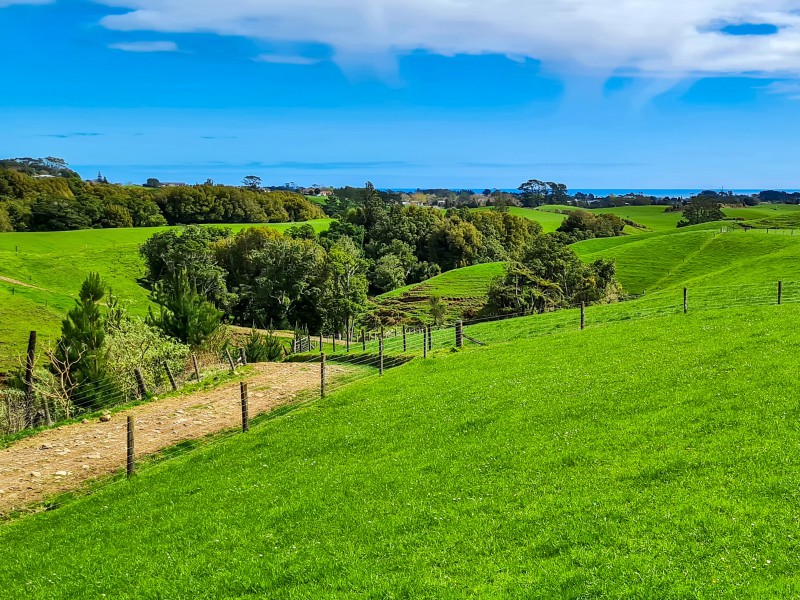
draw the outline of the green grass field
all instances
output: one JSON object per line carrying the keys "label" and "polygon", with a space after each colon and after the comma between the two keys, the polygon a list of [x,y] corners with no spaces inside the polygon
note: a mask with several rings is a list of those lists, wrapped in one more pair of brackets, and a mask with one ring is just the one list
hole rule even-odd
{"label": "green grass field", "polygon": [[[631,220],[647,228],[642,230],[627,226],[625,232],[629,234],[642,233],[649,231],[674,231],[682,217],[681,212],[665,212],[665,206],[628,206],[611,208],[591,209],[591,212],[615,214],[621,218]],[[800,229],[800,205],[776,204],[761,204],[755,207],[739,208],[723,208],[726,217],[733,219],[742,219],[749,221],[771,220],[773,227],[781,227],[780,223],[797,223]],[[545,206],[535,210],[539,212],[546,212],[560,210],[574,210],[574,208],[562,206]],[[530,211],[535,209],[516,209]],[[554,217],[563,218],[556,213]]]}
{"label": "green grass field", "polygon": [[[149,304],[148,292],[137,283],[137,279],[144,275],[144,265],[138,253],[139,246],[155,233],[169,228],[131,228],[37,233],[0,233],[0,367],[16,364],[18,355],[26,348],[28,331],[37,329],[43,341],[55,339],[59,333],[61,320],[71,307],[82,282],[90,271],[98,271],[120,298],[131,314],[145,316]],[[318,231],[326,229],[330,220],[318,220],[309,222]],[[296,224],[268,224],[282,231]],[[8,278],[35,287],[25,287],[1,279]],[[228,225],[234,232],[250,225]]]}
{"label": "green grass field", "polygon": [[54,510],[0,527],[0,587],[9,598],[190,598],[299,597],[726,598],[794,597],[799,594],[797,529],[800,467],[796,360],[800,331],[786,325],[800,319],[799,306],[773,306],[700,312],[615,323],[535,337],[512,321],[482,327],[506,327],[506,341],[458,353],[441,353],[344,388],[325,399],[215,445],[150,468],[129,482],[120,480]]}
{"label": "green grass field", "polygon": [[615,259],[619,278],[625,290],[635,294],[673,287],[737,286],[775,282],[781,279],[788,281],[800,281],[800,236],[778,235],[756,231],[746,232],[739,230],[720,234],[718,229],[703,229],[698,226],[666,235],[655,233],[633,237],[596,239],[575,244],[573,248],[583,260],[590,261],[600,257]]}

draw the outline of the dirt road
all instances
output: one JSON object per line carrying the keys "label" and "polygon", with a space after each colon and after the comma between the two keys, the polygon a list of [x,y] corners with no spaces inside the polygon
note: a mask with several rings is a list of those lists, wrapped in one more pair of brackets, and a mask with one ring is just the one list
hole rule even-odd
{"label": "dirt road", "polygon": [[[125,465],[126,447],[126,416],[135,416],[135,440],[137,457],[151,454],[182,441],[199,438],[207,434],[237,426],[241,423],[239,382],[231,382],[215,389],[155,401],[114,414],[109,422],[94,420],[44,431],[0,451],[0,515],[33,504],[57,493],[76,489],[87,480],[111,474]],[[291,403],[299,392],[319,386],[319,366],[315,364],[264,363],[254,366],[256,372],[247,379],[249,391],[249,410],[251,418],[278,406]],[[344,371],[343,367],[330,365],[327,372],[332,376]]]}

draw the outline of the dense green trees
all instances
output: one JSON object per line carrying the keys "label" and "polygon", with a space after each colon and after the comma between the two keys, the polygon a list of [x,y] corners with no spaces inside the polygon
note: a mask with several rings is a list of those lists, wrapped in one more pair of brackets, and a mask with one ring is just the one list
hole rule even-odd
{"label": "dense green trees", "polygon": [[202,185],[166,187],[154,180],[145,187],[111,185],[102,181],[83,182],[74,172],[70,177],[48,175],[35,177],[19,170],[19,165],[14,169],[0,169],[0,230],[39,231],[121,227],[147,227],[176,224],[302,221],[325,217],[321,208],[300,195],[292,192],[274,192],[217,185],[210,182]]}
{"label": "dense green trees", "polygon": [[582,262],[570,247],[560,242],[557,236],[545,235],[534,239],[526,247],[519,261],[513,261],[509,264],[505,275],[496,279],[490,287],[486,309],[486,314],[502,314],[540,312],[578,305],[582,302],[589,303],[614,300],[619,296],[621,289],[615,277],[615,267],[613,261],[600,259],[589,265]]}
{"label": "dense green trees", "polygon": [[576,241],[599,237],[612,237],[622,235],[626,223],[616,215],[608,213],[593,213],[583,210],[575,210],[569,212],[568,216],[559,227],[558,231],[568,234],[571,240]]}
{"label": "dense green trees", "polygon": [[683,210],[683,219],[678,223],[678,227],[680,227],[721,220],[725,218],[720,201],[717,196],[705,195],[700,195],[693,198]]}

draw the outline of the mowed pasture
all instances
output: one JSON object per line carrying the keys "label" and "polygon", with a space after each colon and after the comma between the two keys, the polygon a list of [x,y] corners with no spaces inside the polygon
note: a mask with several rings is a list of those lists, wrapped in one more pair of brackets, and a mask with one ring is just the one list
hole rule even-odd
{"label": "mowed pasture", "polygon": [[[149,305],[148,292],[136,281],[144,275],[144,264],[139,254],[139,246],[155,233],[169,228],[128,228],[59,232],[23,233],[0,233],[0,368],[15,364],[20,352],[24,351],[29,330],[38,330],[44,341],[56,339],[65,312],[71,308],[81,284],[89,272],[98,271],[131,314],[145,316]],[[307,222],[318,231],[326,229],[330,221],[326,219]],[[281,231],[301,223],[266,224]],[[253,225],[223,225],[236,231]]]}
{"label": "mowed pasture", "polygon": [[489,346],[455,353],[441,352],[336,391],[323,400],[256,426],[249,432],[143,471],[131,481],[119,480],[59,508],[0,527],[0,586],[9,597],[41,598],[398,597],[565,597],[754,598],[798,596],[796,508],[800,502],[796,355],[800,331],[788,325],[800,319],[800,305],[725,308],[620,322],[540,336],[510,321],[479,326],[505,332]]}

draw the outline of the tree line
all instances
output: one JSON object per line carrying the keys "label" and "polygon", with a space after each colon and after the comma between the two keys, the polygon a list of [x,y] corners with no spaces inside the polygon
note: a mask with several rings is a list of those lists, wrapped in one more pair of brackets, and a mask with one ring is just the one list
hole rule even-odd
{"label": "tree line", "polygon": [[102,181],[85,182],[78,176],[64,176],[65,171],[58,171],[59,175],[31,175],[18,169],[0,168],[0,231],[54,231],[97,228],[140,227],[205,223],[261,223],[303,221],[325,217],[320,207],[299,194],[286,191],[263,191],[208,183],[190,186],[155,188],[113,185]]}

